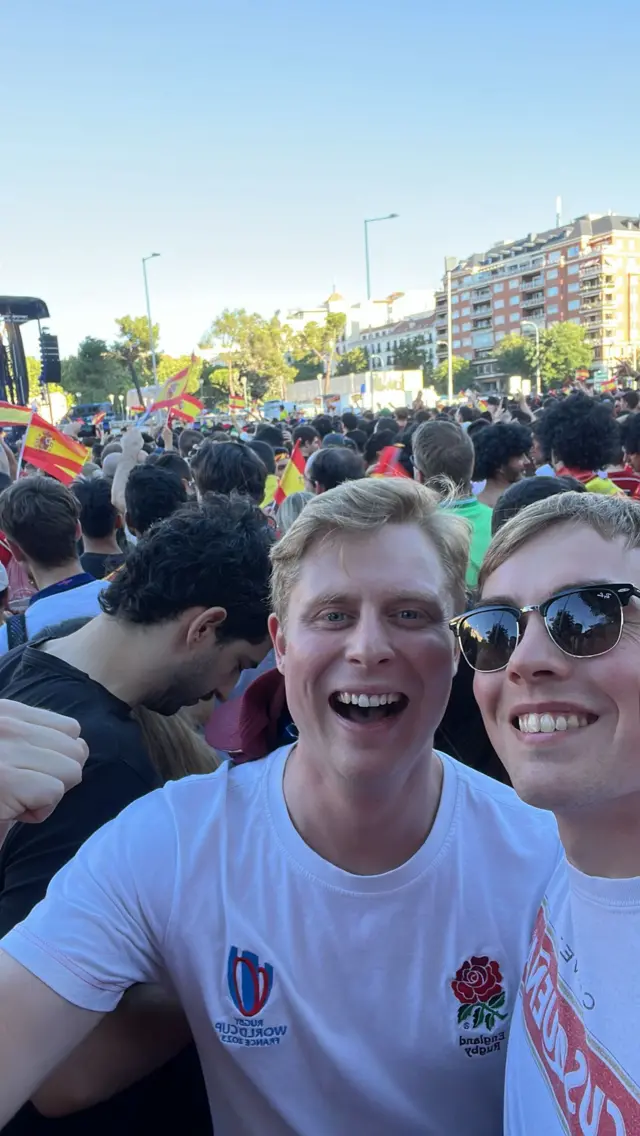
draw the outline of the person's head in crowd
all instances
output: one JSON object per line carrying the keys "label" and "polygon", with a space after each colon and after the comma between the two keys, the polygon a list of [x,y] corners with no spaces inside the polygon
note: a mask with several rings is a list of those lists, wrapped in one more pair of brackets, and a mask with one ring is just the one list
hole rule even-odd
{"label": "person's head in crowd", "polygon": [[640,414],[634,414],[629,415],[623,423],[621,429],[623,446],[626,459],[628,463],[635,473],[640,473]]}
{"label": "person's head in crowd", "polygon": [[313,420],[312,425],[320,437],[321,440],[329,433],[333,432],[333,424],[332,419],[329,415],[323,414],[319,414]]}
{"label": "person's head in crowd", "polygon": [[349,480],[354,480],[365,477],[365,467],[362,459],[358,454],[347,447],[330,446],[322,449],[314,455],[310,469],[308,463],[305,473],[305,489],[315,495],[322,494]]}
{"label": "person's head in crowd", "polygon": [[410,414],[408,408],[404,407],[400,407],[395,410],[394,415],[396,423],[401,431],[406,429],[409,423]]}
{"label": "person's head in crowd", "polygon": [[496,423],[473,434],[472,438],[475,451],[474,481],[487,481],[487,489],[498,495],[509,485],[521,479],[524,475],[529,459],[529,453],[531,446],[531,431],[516,423]]}
{"label": "person's head in crowd", "polygon": [[355,429],[348,432],[345,436],[346,440],[353,443],[356,449],[360,454],[364,454],[364,450],[367,442],[367,434],[362,429]]}
{"label": "person's head in crowd", "polygon": [[457,409],[455,417],[457,422],[461,425],[467,423],[467,424],[473,422],[478,416],[478,412],[476,408],[462,403]]}
{"label": "person's head in crowd", "polygon": [[141,705],[166,715],[214,694],[224,698],[231,692],[243,668],[257,666],[268,650],[267,619],[269,612],[269,556],[272,540],[265,518],[247,499],[212,496],[200,506],[188,505],[153,527],[132,549],[125,562],[99,600],[104,614],[79,634],[88,634],[107,651],[123,652],[123,665],[130,670],[140,667]]}
{"label": "person's head in crowd", "polygon": [[375,431],[377,433],[392,433],[394,436],[399,433],[400,427],[396,419],[388,414],[386,415],[382,415],[376,420]]}
{"label": "person's head in crowd", "polygon": [[168,450],[162,454],[152,456],[149,460],[150,465],[160,469],[165,469],[177,475],[182,483],[188,495],[191,489],[192,477],[191,468],[187,460],[174,450]]}
{"label": "person's head in crowd", "polygon": [[620,397],[620,401],[622,405],[622,413],[634,413],[638,412],[640,405],[640,395],[637,390],[629,389],[623,391]]}
{"label": "person's head in crowd", "polygon": [[125,520],[128,530],[136,537],[140,537],[155,523],[170,516],[187,501],[187,494],[181,479],[173,472],[145,464],[134,468],[129,475],[125,489]]}
{"label": "person's head in crowd", "polygon": [[[303,744],[313,746],[348,776],[377,776],[388,767],[390,753],[403,754],[403,760],[433,743],[433,734],[445,711],[456,663],[447,621],[465,601],[465,577],[469,540],[466,524],[440,508],[437,496],[410,479],[353,480],[309,502],[293,526],[273,549],[271,634],[274,641],[278,668],[284,674],[288,704]],[[361,689],[366,675],[375,688],[397,692],[400,696],[395,709],[344,702],[340,692]],[[379,736],[370,728],[388,715],[398,720]],[[410,609],[413,619],[391,616],[400,607]],[[327,616],[337,611],[346,617],[332,621],[329,634]]]}
{"label": "person's head in crowd", "polygon": [[197,451],[192,459],[191,466],[198,495],[200,499],[207,493],[218,493],[229,495],[235,492],[248,497],[256,504],[260,504],[264,498],[267,469],[259,457],[249,445],[238,441],[228,441],[224,443],[204,443]]}
{"label": "person's head in crowd", "polygon": [[519,406],[516,406],[509,409],[510,417],[512,422],[522,425],[530,429],[531,423],[531,419],[529,414]]}
{"label": "person's head in crowd", "polygon": [[102,457],[103,459],[112,454],[122,454],[122,444],[118,441],[114,440],[106,443],[103,448],[102,453]]}
{"label": "person's head in crowd", "polygon": [[184,428],[181,432],[178,438],[178,450],[181,456],[188,460],[193,451],[202,441],[202,436],[201,432],[192,428]]}
{"label": "person's head in crowd", "polygon": [[497,395],[490,395],[485,399],[487,406],[491,422],[501,407],[501,398]]}
{"label": "person's head in crowd", "polygon": [[551,453],[547,449],[547,440],[542,416],[533,420],[531,424],[532,440],[532,444],[530,453],[531,459],[536,468],[550,464],[551,460]]}
{"label": "person's head in crowd", "polygon": [[452,422],[435,421],[422,424],[413,435],[412,444],[413,463],[416,479],[432,488],[439,493],[448,493],[452,484],[456,492],[459,497],[470,497],[472,492],[471,483],[475,457],[473,444],[461,427]]}
{"label": "person's head in crowd", "polygon": [[499,498],[493,510],[491,527],[493,535],[508,521],[530,505],[537,502],[559,494],[570,492],[586,492],[585,486],[574,478],[561,476],[537,476],[523,479],[513,484],[506,489]]}
{"label": "person's head in crowd", "polygon": [[283,501],[278,510],[277,517],[277,525],[280,536],[285,534],[300,514],[307,503],[313,499],[314,494],[307,491],[298,491],[287,496]]}
{"label": "person's head in crowd", "polygon": [[256,429],[255,436],[256,440],[261,440],[269,444],[275,449],[283,444],[283,436],[281,427],[272,423],[260,423]]}
{"label": "person's head in crowd", "polygon": [[99,442],[94,442],[92,449],[92,460],[96,465],[101,466],[102,462],[103,452],[105,447],[103,443]]}
{"label": "person's head in crowd", "polygon": [[483,429],[491,425],[490,418],[480,415],[470,423],[466,431],[468,437],[473,440],[476,434]]}
{"label": "person's head in crowd", "polygon": [[394,444],[396,439],[396,433],[392,431],[376,430],[368,439],[365,446],[364,457],[366,467],[369,468],[375,464],[381,451],[387,446]]}
{"label": "person's head in crowd", "polygon": [[120,517],[111,499],[111,487],[109,481],[104,478],[99,478],[87,480],[79,478],[72,484],[71,489],[80,507],[79,519],[85,553],[95,553],[110,552],[117,555],[120,551],[116,538],[116,533],[121,524]]}
{"label": "person's head in crowd", "polygon": [[276,475],[276,456],[273,447],[264,441],[257,439],[252,439],[246,445],[255,453],[265,466],[268,475]]}
{"label": "person's head in crowd", "polygon": [[358,417],[353,411],[347,410],[342,414],[341,419],[345,432],[349,433],[358,428]]}
{"label": "person's head in crowd", "polygon": [[541,443],[544,449],[551,454],[551,459],[556,469],[560,468],[581,473],[603,470],[614,458],[619,442],[619,428],[609,408],[583,393],[575,393],[549,407],[539,419]]}
{"label": "person's head in crowd", "polygon": [[77,543],[81,535],[79,520],[80,507],[72,491],[53,478],[36,475],[21,479],[4,490],[0,497],[0,528],[4,533],[15,560],[24,565],[39,590],[57,580],[76,575],[82,571],[78,558]]}
{"label": "person's head in crowd", "polygon": [[[640,605],[625,585],[640,586],[640,509],[632,500],[586,492],[561,494],[532,505],[511,520],[495,535],[480,572],[481,603],[506,608],[505,602],[530,612],[518,625],[505,612],[492,614],[493,625],[502,627],[501,635],[490,635],[490,622],[483,617],[481,635],[461,641],[462,650],[476,668],[475,691],[489,736],[519,795],[533,806],[554,811],[571,858],[591,854],[593,876],[633,876],[637,871],[638,802],[640,798],[640,765],[637,761],[640,694]],[[630,847],[633,859],[619,860],[624,840]]]}
{"label": "person's head in crowd", "polygon": [[115,475],[116,470],[122,458],[122,453],[112,453],[103,457],[102,466],[102,472],[104,477],[111,480]]}
{"label": "person's head in crowd", "polygon": [[312,426],[307,424],[303,424],[296,427],[293,432],[293,444],[300,443],[300,454],[306,459],[320,447],[321,441],[320,435],[316,429]]}
{"label": "person's head in crowd", "polygon": [[322,448],[325,448],[335,446],[342,447],[346,445],[345,436],[341,433],[331,432],[323,437],[322,442]]}

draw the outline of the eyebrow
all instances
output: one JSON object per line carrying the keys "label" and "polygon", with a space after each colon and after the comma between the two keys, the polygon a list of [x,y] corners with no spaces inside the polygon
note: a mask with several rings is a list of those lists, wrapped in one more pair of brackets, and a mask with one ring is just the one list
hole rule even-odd
{"label": "eyebrow", "polygon": [[[404,590],[390,592],[385,602],[389,601],[403,603],[426,603],[436,607],[442,612],[443,604],[437,593],[424,591]],[[324,607],[346,605],[360,598],[361,593],[355,591],[352,593],[326,592],[312,599],[306,607],[305,612],[313,611]]]}
{"label": "eyebrow", "polygon": [[[550,592],[549,598],[561,593],[569,590],[590,587],[610,587],[613,581],[606,579],[599,578],[578,581],[574,580],[565,584],[557,586]],[[504,595],[494,595],[496,596],[483,597],[476,606],[489,606],[502,604],[519,609],[520,605],[512,596]]]}

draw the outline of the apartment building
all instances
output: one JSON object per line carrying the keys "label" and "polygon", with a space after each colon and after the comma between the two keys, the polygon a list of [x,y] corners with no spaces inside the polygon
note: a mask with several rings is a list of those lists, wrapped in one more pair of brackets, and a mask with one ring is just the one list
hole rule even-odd
{"label": "apartment building", "polygon": [[[640,351],[640,318],[638,310],[640,287],[640,217],[588,214],[568,224],[515,241],[499,242],[485,253],[473,255],[456,266],[451,275],[452,352],[472,361],[480,385],[497,386],[503,377],[493,357],[500,340],[510,333],[536,334],[531,324],[543,329],[558,321],[570,321],[583,325],[594,352],[593,369],[612,371],[618,357],[635,357]],[[443,289],[436,293],[435,312],[436,357],[439,362],[448,357],[448,304],[445,278]]]}
{"label": "apartment building", "polygon": [[417,339],[423,339],[435,365],[435,310],[427,312],[420,312],[401,319],[392,320],[378,326],[373,326],[362,329],[355,326],[340,346],[341,354],[360,346],[367,352],[372,370],[385,370],[393,367],[395,355],[398,348]]}

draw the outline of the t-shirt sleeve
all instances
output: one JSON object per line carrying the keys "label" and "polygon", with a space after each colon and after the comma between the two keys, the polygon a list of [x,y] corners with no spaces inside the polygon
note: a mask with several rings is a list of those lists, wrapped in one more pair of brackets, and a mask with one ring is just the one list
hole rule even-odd
{"label": "t-shirt sleeve", "polygon": [[125,809],[116,819],[101,829],[84,844],[72,861],[55,876],[43,901],[0,942],[0,947],[66,1000],[82,1008],[103,1012],[115,1009],[126,989],[137,983],[156,983],[164,981],[162,960],[165,934],[172,907],[177,858],[176,826],[164,792],[160,789]]}
{"label": "t-shirt sleeve", "polygon": [[123,761],[95,760],[90,759],[85,766],[81,783],[65,795],[50,817],[41,824],[17,824],[6,838],[0,857],[0,938],[25,918],[44,897],[54,875],[68,863],[87,839],[152,787]]}

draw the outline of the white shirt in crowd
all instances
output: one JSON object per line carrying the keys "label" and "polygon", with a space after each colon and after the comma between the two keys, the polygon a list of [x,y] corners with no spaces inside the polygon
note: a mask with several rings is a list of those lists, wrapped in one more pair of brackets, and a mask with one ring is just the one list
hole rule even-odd
{"label": "white shirt in crowd", "polygon": [[46,899],[0,943],[2,948],[68,1001],[95,1011],[112,1010],[131,983],[171,981],[187,1013],[203,1066],[217,1136],[390,1136],[497,1136],[502,1126],[505,1055],[510,1019],[541,898],[561,853],[552,814],[528,808],[510,789],[444,756],[443,793],[432,832],[410,862],[378,876],[355,876],[322,859],[300,837],[290,819],[282,789],[288,746],[266,759],[175,782],[135,803],[90,839],[51,884]]}
{"label": "white shirt in crowd", "polygon": [[636,1136],[640,1131],[640,1050],[637,1033],[640,1016],[640,984],[637,977],[640,952],[640,879],[605,879],[586,876],[563,860],[556,870],[539,913],[512,1026],[507,1067],[505,1136],[562,1136],[567,1133],[589,1136]]}
{"label": "white shirt in crowd", "polygon": [[[29,640],[45,628],[56,625],[66,620],[87,617],[95,617],[101,610],[98,600],[99,595],[107,585],[106,580],[92,580],[86,584],[37,599],[25,611],[26,626]],[[9,650],[6,626],[1,626],[0,631],[0,655],[6,654]]]}

